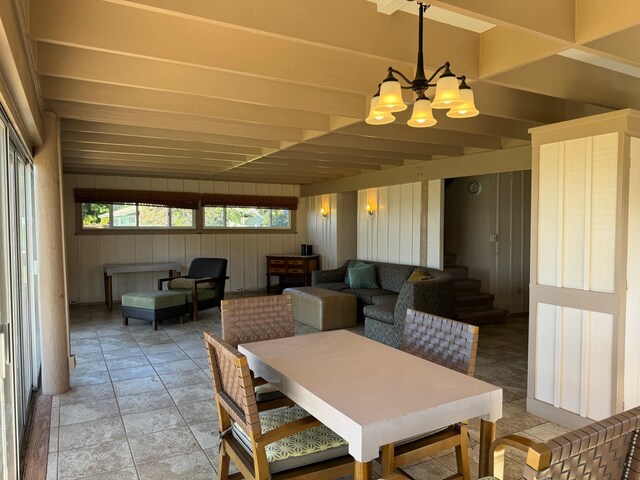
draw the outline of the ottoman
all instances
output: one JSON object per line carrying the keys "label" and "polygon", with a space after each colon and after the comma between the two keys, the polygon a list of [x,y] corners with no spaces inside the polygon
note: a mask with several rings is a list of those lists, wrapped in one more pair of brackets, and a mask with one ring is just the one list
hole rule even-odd
{"label": "ottoman", "polygon": [[168,291],[150,291],[146,292],[133,292],[122,295],[122,310],[123,324],[128,326],[128,318],[133,318],[151,321],[153,325],[154,330],[157,330],[157,322],[166,319],[180,317],[181,323],[183,315],[186,313],[186,296],[184,293]]}
{"label": "ottoman", "polygon": [[322,288],[308,287],[284,288],[283,295],[290,295],[292,299],[294,320],[320,330],[329,330],[357,326],[357,302],[355,296]]}

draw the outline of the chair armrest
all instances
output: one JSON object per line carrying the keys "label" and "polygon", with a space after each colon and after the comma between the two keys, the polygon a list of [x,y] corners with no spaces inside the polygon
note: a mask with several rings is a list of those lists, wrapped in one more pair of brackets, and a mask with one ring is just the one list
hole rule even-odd
{"label": "chair armrest", "polygon": [[489,454],[489,472],[495,477],[499,479],[504,479],[504,452],[506,448],[513,448],[521,451],[527,453],[526,463],[538,471],[548,467],[551,454],[549,447],[543,443],[536,442],[528,438],[517,435],[510,435],[496,440],[491,444]]}
{"label": "chair armrest", "polygon": [[443,276],[443,278],[435,278],[428,280],[409,282],[405,282],[399,293],[394,312],[394,324],[399,325],[404,324],[408,308],[451,319],[455,319],[454,305],[455,304],[452,279],[448,276]]}
{"label": "chair armrest", "polygon": [[312,272],[312,287],[319,283],[326,283],[343,282],[346,272],[348,260],[344,265],[336,269],[326,270],[317,270]]}
{"label": "chair armrest", "polygon": [[194,285],[197,285],[202,283],[213,282],[217,281],[216,280],[216,278],[212,277],[202,277],[204,278],[194,279]]}
{"label": "chair armrest", "polygon": [[301,431],[317,427],[323,425],[320,421],[311,416],[293,421],[262,434],[260,438],[256,442],[257,446],[260,447],[276,441]]}
{"label": "chair armrest", "polygon": [[182,278],[187,278],[186,275],[182,275],[184,276],[167,277],[159,279],[158,280],[158,290],[162,290],[163,283],[167,282],[173,279]]}

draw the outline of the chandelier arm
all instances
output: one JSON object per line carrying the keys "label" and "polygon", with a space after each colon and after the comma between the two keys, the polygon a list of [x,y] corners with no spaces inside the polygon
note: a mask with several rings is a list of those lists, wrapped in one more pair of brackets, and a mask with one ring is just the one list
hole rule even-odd
{"label": "chandelier arm", "polygon": [[412,81],[401,72],[391,67],[388,68],[389,72],[392,72],[397,74],[398,75],[406,82],[410,85],[412,85]]}
{"label": "chandelier arm", "polygon": [[[441,66],[427,79],[427,83],[429,83],[442,71],[450,67],[450,64],[451,63],[447,62]],[[431,86],[433,85],[428,85]]]}

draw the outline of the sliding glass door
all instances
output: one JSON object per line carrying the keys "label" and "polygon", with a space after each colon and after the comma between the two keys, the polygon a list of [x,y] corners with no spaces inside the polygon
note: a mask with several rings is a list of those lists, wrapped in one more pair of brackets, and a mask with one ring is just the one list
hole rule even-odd
{"label": "sliding glass door", "polygon": [[0,435],[2,439],[0,480],[18,479],[21,449],[34,397],[33,393],[38,385],[40,369],[39,326],[37,307],[37,287],[36,236],[34,217],[35,210],[34,197],[33,168],[30,159],[4,116],[0,110],[0,244],[0,350],[1,367],[0,398],[2,410]]}

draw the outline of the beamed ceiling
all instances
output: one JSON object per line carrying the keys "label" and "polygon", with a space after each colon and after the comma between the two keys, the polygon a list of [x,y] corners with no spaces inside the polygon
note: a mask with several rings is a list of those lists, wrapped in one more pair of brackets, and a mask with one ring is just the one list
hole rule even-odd
{"label": "beamed ceiling", "polygon": [[410,108],[392,125],[370,126],[365,123],[369,99],[390,65],[412,76],[417,50],[417,15],[406,12],[407,0],[30,0],[29,32],[45,107],[62,117],[62,151],[64,172],[306,184],[419,162],[520,145],[529,141],[528,128],[626,107],[640,109],[640,2],[636,0],[541,0],[534,2],[506,0],[434,0],[434,17],[442,20],[425,19],[425,64],[430,72],[449,59],[455,72],[471,79],[480,116],[470,119],[448,119],[443,111],[436,111],[437,126],[418,130],[405,125]]}

